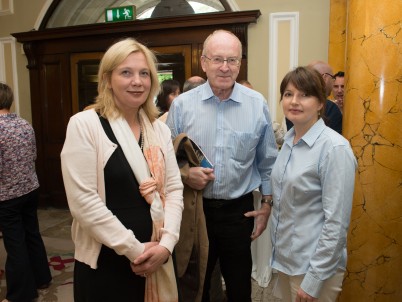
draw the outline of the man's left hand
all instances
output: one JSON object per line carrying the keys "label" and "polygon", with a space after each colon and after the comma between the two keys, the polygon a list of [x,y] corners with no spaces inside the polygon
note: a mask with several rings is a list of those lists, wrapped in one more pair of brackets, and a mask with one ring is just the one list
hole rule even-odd
{"label": "man's left hand", "polygon": [[263,232],[266,228],[268,220],[271,211],[271,207],[268,203],[263,203],[260,209],[258,210],[251,211],[244,214],[247,217],[254,217],[255,219],[255,228],[251,236],[252,241],[253,240],[259,237]]}

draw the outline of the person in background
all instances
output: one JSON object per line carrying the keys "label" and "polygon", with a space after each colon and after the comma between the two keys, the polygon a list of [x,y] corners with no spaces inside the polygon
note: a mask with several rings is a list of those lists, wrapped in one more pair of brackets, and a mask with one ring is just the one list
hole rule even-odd
{"label": "person in background", "polygon": [[[211,275],[218,259],[225,282],[228,301],[251,302],[251,280],[252,260],[250,247],[252,240],[257,238],[265,229],[270,211],[271,192],[270,181],[270,173],[277,154],[277,149],[267,104],[263,96],[259,93],[235,82],[239,73],[242,54],[242,46],[240,41],[232,32],[217,29],[204,42],[201,60],[201,65],[208,78],[207,83],[182,94],[176,98],[170,109],[167,122],[174,138],[184,132],[198,144],[212,163],[214,168],[193,167],[189,168],[189,177],[183,181],[195,190],[203,190],[203,204],[209,242],[209,254],[202,301],[210,301],[209,292]],[[263,196],[261,209],[254,211],[253,200],[253,190],[259,187]]]}
{"label": "person in background", "polygon": [[[155,282],[154,277],[166,262],[171,263],[170,256],[178,240],[183,205],[182,198],[183,187],[168,127],[156,118],[159,112],[154,103],[154,98],[159,89],[155,55],[142,44],[131,38],[127,38],[112,45],[105,53],[100,63],[99,70],[98,94],[94,106],[71,117],[67,129],[66,139],[61,153],[62,173],[69,207],[73,217],[72,236],[75,245],[74,290],[74,302],[105,301],[150,301],[149,295]],[[177,291],[172,264],[171,270],[164,280],[172,281],[177,299]],[[159,301],[168,301],[158,292],[152,292]]]}
{"label": "person in background", "polygon": [[7,84],[0,83],[0,217],[0,227],[3,233],[3,241],[7,256],[5,268],[7,291],[5,302],[9,301],[22,302],[31,301],[38,297],[37,289],[48,288],[52,279],[45,248],[40,232],[37,214],[39,182],[35,171],[36,145],[34,130],[28,122],[10,111],[14,98],[12,90]]}
{"label": "person in background", "polygon": [[326,126],[322,118],[327,95],[322,75],[310,67],[298,67],[286,75],[280,84],[281,101],[284,114],[295,126],[286,133],[283,145],[273,168],[271,176],[273,195],[273,203],[270,228],[273,250],[271,260],[272,267],[278,271],[280,295],[284,302],[306,301],[311,302],[335,302],[340,291],[346,266],[346,247],[354,187],[354,180],[357,163],[349,143],[343,136]]}
{"label": "person in background", "polygon": [[247,80],[240,80],[238,83],[247,87],[251,89],[254,89],[252,84]]}
{"label": "person in background", "polygon": [[327,99],[325,103],[324,114],[324,119],[327,125],[334,130],[340,134],[342,134],[342,114],[340,110],[333,102],[328,99],[332,91],[334,80],[335,82],[335,76],[334,78],[332,67],[328,64],[322,61],[314,61],[307,65],[318,71],[322,76],[324,80],[325,84],[326,97]]}
{"label": "person in background", "polygon": [[161,116],[159,118],[161,121],[166,122],[167,117],[169,109],[173,101],[180,93],[180,84],[178,81],[171,79],[167,80],[164,80],[161,84],[161,89],[157,97],[156,104],[161,112]]}
{"label": "person in background", "polygon": [[199,76],[193,76],[189,78],[188,78],[183,85],[183,92],[185,92],[190,90],[194,88],[199,86],[200,85],[205,83],[206,81],[205,79]]}
{"label": "person in background", "polygon": [[345,75],[343,71],[339,71],[334,75],[335,79],[333,85],[332,94],[334,98],[334,101],[337,105],[342,113],[343,115],[344,97],[344,77]]}
{"label": "person in background", "polygon": [[[322,61],[312,61],[308,66],[313,68],[319,72],[322,76],[324,80],[325,84],[325,91],[327,99],[324,105],[324,113],[322,117],[325,122],[327,126],[331,128],[340,134],[342,134],[342,113],[336,104],[328,99],[332,91],[333,85],[335,79],[332,68],[330,65]],[[287,131],[293,126],[292,122],[287,119],[286,120]]]}

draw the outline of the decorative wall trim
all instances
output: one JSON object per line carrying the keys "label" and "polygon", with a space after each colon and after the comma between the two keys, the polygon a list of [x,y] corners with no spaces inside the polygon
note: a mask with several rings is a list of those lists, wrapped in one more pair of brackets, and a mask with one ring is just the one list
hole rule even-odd
{"label": "decorative wall trim", "polygon": [[227,0],[227,2],[232,10],[235,11],[240,11],[240,9],[236,1],[234,0]]}
{"label": "decorative wall trim", "polygon": [[289,22],[290,27],[289,40],[289,48],[288,70],[290,70],[298,65],[299,35],[299,12],[281,12],[279,13],[271,13],[269,23],[269,81],[268,85],[269,89],[268,93],[269,97],[268,103],[270,110],[272,121],[276,121],[280,123],[282,121],[278,121],[277,106],[279,98],[279,86],[282,79],[278,79],[278,55],[280,51],[280,45],[278,45],[278,28],[279,22]]}
{"label": "decorative wall trim", "polygon": [[45,15],[53,1],[54,0],[47,0],[44,4],[38,16],[34,25],[34,29],[38,30],[40,26]]}
{"label": "decorative wall trim", "polygon": [[[18,87],[17,63],[16,58],[16,39],[13,37],[5,37],[0,39],[0,81],[6,83],[12,87],[14,95],[14,101],[15,113],[20,114],[19,92]],[[10,52],[5,50],[10,49]]]}
{"label": "decorative wall trim", "polygon": [[[0,0],[0,16],[6,15],[10,15],[14,14],[14,7],[13,2],[14,4],[14,0]],[[2,5],[5,4],[7,5]]]}

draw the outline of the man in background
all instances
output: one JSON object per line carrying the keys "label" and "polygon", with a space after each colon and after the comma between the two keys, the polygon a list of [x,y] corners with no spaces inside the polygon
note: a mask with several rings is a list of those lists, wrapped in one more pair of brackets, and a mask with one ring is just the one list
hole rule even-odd
{"label": "man in background", "polygon": [[327,100],[325,106],[325,112],[324,121],[326,122],[327,126],[331,128],[341,134],[342,134],[342,114],[340,110],[336,104],[328,99],[332,91],[333,85],[335,80],[335,76],[333,74],[333,70],[331,66],[325,62],[321,61],[314,61],[309,64],[309,66],[317,70],[322,76],[324,80],[326,87],[326,92]]}
{"label": "man in background", "polygon": [[183,92],[189,91],[190,90],[200,85],[205,83],[206,81],[205,79],[199,76],[193,76],[189,78],[188,78],[183,85]]}
{"label": "man in background", "polygon": [[336,103],[342,113],[343,115],[344,97],[344,75],[345,75],[343,71],[339,71],[334,75],[335,79],[333,84],[332,95],[334,99],[335,105]]}

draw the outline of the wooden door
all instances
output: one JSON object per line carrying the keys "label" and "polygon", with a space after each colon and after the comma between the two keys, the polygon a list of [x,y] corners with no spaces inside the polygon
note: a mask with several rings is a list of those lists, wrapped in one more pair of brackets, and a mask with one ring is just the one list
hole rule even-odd
{"label": "wooden door", "polygon": [[65,193],[62,178],[60,160],[60,154],[65,138],[66,125],[71,115],[71,93],[70,95],[69,63],[68,56],[64,55],[46,55],[41,58],[39,71],[41,80],[39,89],[41,97],[40,102],[32,105],[40,107],[40,116],[41,128],[34,124],[36,133],[41,139],[37,140],[38,148],[38,153],[37,166],[41,165],[43,169],[37,169],[40,183],[41,199],[41,204],[59,207],[66,207],[66,202]]}

